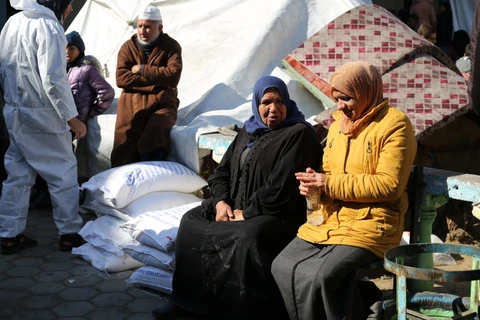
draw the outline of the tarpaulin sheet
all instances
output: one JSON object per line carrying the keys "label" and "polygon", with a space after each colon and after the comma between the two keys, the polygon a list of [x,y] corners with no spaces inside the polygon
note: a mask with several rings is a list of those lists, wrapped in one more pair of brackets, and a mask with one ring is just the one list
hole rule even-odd
{"label": "tarpaulin sheet", "polygon": [[[281,61],[289,53],[331,21],[348,10],[371,1],[355,0],[173,0],[162,1],[88,0],[69,27],[67,32],[75,30],[81,34],[86,46],[86,53],[96,56],[108,70],[109,75],[107,79],[116,89],[117,100],[121,91],[115,86],[115,73],[117,54],[121,45],[136,32],[135,25],[139,10],[150,3],[161,9],[164,31],[179,42],[183,50],[183,71],[178,88],[180,103],[177,123],[172,132],[172,155],[177,161],[198,172],[199,160],[197,141],[199,135],[206,132],[214,132],[219,127],[231,124],[240,124],[251,115],[251,94],[255,81],[262,76],[273,74],[287,81],[291,95],[308,118],[313,117],[324,109],[322,103],[289,75],[282,66]],[[88,176],[109,168],[109,156],[112,147],[116,108],[116,99],[106,114],[91,120],[88,126],[89,160]]]}

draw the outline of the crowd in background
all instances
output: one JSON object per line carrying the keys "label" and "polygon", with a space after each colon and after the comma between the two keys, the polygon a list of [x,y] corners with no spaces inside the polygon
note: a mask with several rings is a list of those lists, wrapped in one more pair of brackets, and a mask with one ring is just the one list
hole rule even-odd
{"label": "crowd in background", "polygon": [[457,67],[464,77],[468,79],[470,72],[470,61],[469,57],[470,53],[469,47],[470,41],[469,33],[465,30],[460,29],[454,32],[452,10],[449,0],[440,0],[437,9],[431,0],[404,0],[403,8],[399,10],[396,16],[413,30],[417,32],[424,38],[444,51],[453,62],[455,62]]}

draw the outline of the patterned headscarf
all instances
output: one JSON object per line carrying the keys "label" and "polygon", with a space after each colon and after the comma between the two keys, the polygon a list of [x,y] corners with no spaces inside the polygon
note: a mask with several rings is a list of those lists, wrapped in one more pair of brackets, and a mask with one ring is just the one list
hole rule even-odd
{"label": "patterned headscarf", "polygon": [[263,122],[258,109],[266,89],[273,88],[277,89],[286,107],[286,118],[275,129],[292,125],[301,122],[306,124],[314,130],[312,126],[306,121],[304,116],[301,111],[297,108],[296,102],[290,99],[286,84],[279,78],[272,76],[266,76],[261,78],[255,83],[253,91],[252,110],[253,115],[245,123],[246,131],[251,134],[261,135],[272,130]]}
{"label": "patterned headscarf", "polygon": [[340,121],[341,132],[350,137],[355,133],[361,123],[366,122],[364,118],[372,109],[383,101],[383,84],[381,76],[378,70],[372,65],[367,62],[361,61],[349,62],[340,67],[332,76],[330,82],[332,96],[334,91],[338,91],[354,99],[358,102],[359,107],[357,111],[358,117],[354,119],[350,119],[343,115]]}

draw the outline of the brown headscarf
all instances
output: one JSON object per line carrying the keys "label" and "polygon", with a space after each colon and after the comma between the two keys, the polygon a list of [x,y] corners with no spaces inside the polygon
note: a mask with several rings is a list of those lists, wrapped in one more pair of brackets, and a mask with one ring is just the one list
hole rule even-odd
{"label": "brown headscarf", "polygon": [[359,106],[358,117],[354,119],[350,119],[343,115],[340,121],[340,127],[343,134],[352,137],[361,124],[367,122],[366,116],[372,109],[383,101],[383,84],[381,76],[378,70],[372,65],[367,62],[361,61],[353,61],[345,64],[338,69],[332,76],[330,81],[331,89],[331,93],[338,91],[356,100]]}

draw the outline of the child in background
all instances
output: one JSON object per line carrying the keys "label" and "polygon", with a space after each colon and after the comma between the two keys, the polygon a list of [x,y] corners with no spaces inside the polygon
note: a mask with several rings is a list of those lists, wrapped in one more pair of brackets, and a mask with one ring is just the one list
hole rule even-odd
{"label": "child in background", "polygon": [[114,90],[110,84],[105,80],[101,74],[101,66],[98,60],[91,55],[85,56],[85,46],[79,32],[73,31],[66,35],[68,43],[66,50],[67,56],[67,70],[68,78],[74,98],[78,113],[77,118],[83,122],[85,122],[89,119],[106,111],[114,99]]}
{"label": "child in background", "polygon": [[424,23],[420,25],[417,31],[417,33],[425,39],[432,43],[434,46],[436,43],[436,31],[435,27],[427,23]]}
{"label": "child in background", "polygon": [[[93,56],[89,55],[85,56],[85,45],[79,33],[75,31],[73,31],[66,35],[68,44],[66,48],[67,62],[67,75],[78,113],[77,118],[85,123],[90,119],[105,112],[111,104],[114,98],[115,93],[113,88],[104,78],[101,74],[102,70],[100,62]],[[78,179],[80,184],[84,182],[88,179],[88,175],[86,171],[87,165],[85,156],[78,154],[86,152],[87,148],[86,138],[82,141],[77,141],[77,147],[74,149],[76,153],[79,167]]]}
{"label": "child in background", "polygon": [[470,54],[469,43],[465,48],[465,52],[463,57],[459,58],[456,62],[457,69],[458,68],[461,72],[462,74],[468,81],[470,77],[471,60],[470,62]]}

